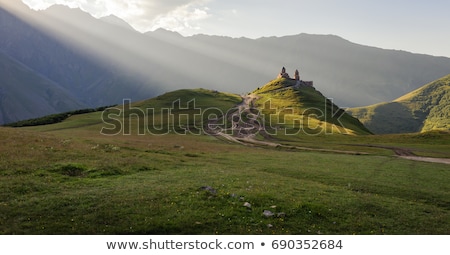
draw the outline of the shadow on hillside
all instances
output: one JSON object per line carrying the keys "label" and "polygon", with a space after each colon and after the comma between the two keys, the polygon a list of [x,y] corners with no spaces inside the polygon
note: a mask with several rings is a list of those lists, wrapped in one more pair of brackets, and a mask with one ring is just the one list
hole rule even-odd
{"label": "shadow on hillside", "polygon": [[404,105],[395,101],[390,103],[381,105],[376,108],[372,120],[366,124],[367,128],[377,134],[409,133],[420,132],[423,125],[423,119],[419,118],[409,109]]}

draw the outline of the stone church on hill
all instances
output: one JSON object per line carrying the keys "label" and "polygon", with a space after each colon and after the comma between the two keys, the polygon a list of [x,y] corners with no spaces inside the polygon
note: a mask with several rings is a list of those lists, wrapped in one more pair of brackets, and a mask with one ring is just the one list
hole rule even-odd
{"label": "stone church on hill", "polygon": [[295,71],[294,78],[292,79],[286,71],[286,69],[284,66],[281,71],[278,75],[277,77],[278,79],[283,78],[288,79],[295,80],[296,82],[296,87],[304,86],[313,87],[313,81],[304,81],[300,79],[300,77],[298,69]]}

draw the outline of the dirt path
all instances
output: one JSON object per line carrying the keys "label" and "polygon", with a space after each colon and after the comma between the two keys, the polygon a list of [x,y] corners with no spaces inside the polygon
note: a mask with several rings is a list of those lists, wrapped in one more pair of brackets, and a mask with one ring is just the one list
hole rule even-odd
{"label": "dirt path", "polygon": [[364,144],[359,144],[355,146],[359,146],[370,147],[376,148],[389,149],[393,151],[398,157],[405,159],[417,161],[428,162],[439,163],[446,164],[450,164],[450,158],[438,158],[424,157],[418,156],[412,152],[412,150],[405,148],[389,146],[378,145]]}
{"label": "dirt path", "polygon": [[410,160],[426,162],[439,163],[446,164],[450,164],[450,159],[446,158],[432,158],[428,157],[410,156],[400,156],[398,157]]}

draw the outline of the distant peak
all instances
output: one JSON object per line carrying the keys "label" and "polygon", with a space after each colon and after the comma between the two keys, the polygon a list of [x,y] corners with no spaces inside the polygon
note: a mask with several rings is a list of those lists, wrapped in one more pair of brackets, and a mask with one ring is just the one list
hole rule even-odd
{"label": "distant peak", "polygon": [[85,12],[80,9],[81,8],[75,7],[71,7],[66,5],[60,4],[54,4],[50,6],[45,10],[49,11],[58,10],[71,10],[75,11],[77,10],[81,12]]}
{"label": "distant peak", "polygon": [[181,36],[181,34],[175,31],[168,30],[163,28],[159,28],[155,30],[154,29],[153,33],[160,34],[169,34],[174,35]]}
{"label": "distant peak", "polygon": [[48,13],[52,13],[60,15],[65,15],[79,18],[88,17],[93,17],[91,14],[77,7],[72,7],[65,5],[59,4],[55,4],[44,10],[43,11],[43,12]]}
{"label": "distant peak", "polygon": [[131,25],[124,20],[114,15],[108,15],[110,16],[105,16],[100,18],[100,20],[106,23],[124,28],[131,30],[135,30]]}
{"label": "distant peak", "polygon": [[99,18],[102,20],[113,21],[121,21],[126,22],[124,21],[118,17],[112,14],[110,15]]}
{"label": "distant peak", "polygon": [[158,28],[158,29],[144,33],[148,36],[153,37],[158,37],[170,39],[183,38],[183,37],[180,33],[173,31],[167,30],[163,28]]}

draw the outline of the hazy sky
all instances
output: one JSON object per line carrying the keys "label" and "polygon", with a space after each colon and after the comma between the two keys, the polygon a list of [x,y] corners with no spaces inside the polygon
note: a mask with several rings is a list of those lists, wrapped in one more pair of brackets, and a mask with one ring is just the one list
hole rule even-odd
{"label": "hazy sky", "polygon": [[399,49],[419,53],[450,57],[450,0],[444,0],[294,0],[131,0],[22,0],[34,9],[43,9],[55,3],[63,4],[73,7],[78,7],[97,17],[113,14],[125,20],[138,30],[143,32],[154,30],[159,27],[179,32],[184,35],[205,34],[255,38],[266,36],[282,36],[302,33],[321,34],[335,34],[356,43],[390,49]]}

